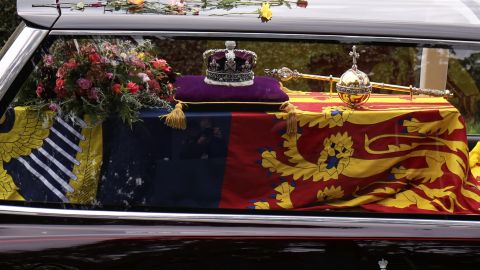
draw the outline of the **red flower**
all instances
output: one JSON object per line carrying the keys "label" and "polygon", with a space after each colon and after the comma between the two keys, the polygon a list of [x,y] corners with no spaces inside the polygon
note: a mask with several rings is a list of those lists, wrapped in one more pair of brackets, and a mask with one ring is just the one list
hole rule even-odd
{"label": "red flower", "polygon": [[157,93],[159,93],[161,89],[161,87],[159,83],[157,83],[159,82],[155,80],[151,80],[147,82],[148,85],[150,89]]}
{"label": "red flower", "polygon": [[118,84],[114,84],[112,87],[112,91],[113,89],[114,93],[119,94],[121,93],[121,90],[122,86],[121,85],[117,83]]}
{"label": "red flower", "polygon": [[155,76],[154,75],[152,71],[150,70],[148,70],[145,72],[150,79],[153,80]]}
{"label": "red flower", "polygon": [[166,60],[162,59],[155,58],[151,63],[155,69],[165,69],[168,65]]}
{"label": "red flower", "polygon": [[173,70],[172,69],[170,66],[166,66],[168,67],[163,68],[163,71],[167,73],[169,73]]}
{"label": "red flower", "polygon": [[129,82],[127,85],[127,89],[133,94],[136,94],[139,90],[140,89],[138,85],[137,84],[133,82]]}
{"label": "red flower", "polygon": [[101,57],[98,53],[94,52],[96,53],[91,53],[89,56],[89,61],[93,64],[97,64],[101,63]]}
{"label": "red flower", "polygon": [[56,80],[56,84],[55,88],[61,89],[62,88],[63,88],[65,83],[63,79],[58,79]]}
{"label": "red flower", "polygon": [[71,69],[73,69],[77,67],[77,64],[75,59],[70,59],[66,64],[65,62],[64,67]]}
{"label": "red flower", "polygon": [[44,89],[42,85],[40,83],[37,87],[36,91],[37,97],[39,97],[40,99],[42,92],[43,94]]}
{"label": "red flower", "polygon": [[302,8],[306,8],[308,5],[308,1],[304,0],[298,0],[296,4],[298,8],[299,7]]}
{"label": "red flower", "polygon": [[65,82],[64,81],[63,79],[57,79],[56,81],[56,85],[54,89],[54,91],[56,94],[58,98],[62,98],[67,96],[67,93],[64,87]]}

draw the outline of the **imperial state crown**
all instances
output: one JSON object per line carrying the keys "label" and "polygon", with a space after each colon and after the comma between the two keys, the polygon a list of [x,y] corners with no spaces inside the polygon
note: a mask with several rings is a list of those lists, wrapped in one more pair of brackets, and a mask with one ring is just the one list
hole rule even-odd
{"label": "imperial state crown", "polygon": [[254,76],[253,68],[254,68],[257,61],[257,56],[254,52],[246,50],[235,49],[236,45],[236,41],[226,41],[225,43],[226,49],[214,49],[208,50],[203,53],[204,64],[206,65],[206,74],[205,83],[213,85],[234,86],[232,87],[241,86],[248,86],[253,84]]}

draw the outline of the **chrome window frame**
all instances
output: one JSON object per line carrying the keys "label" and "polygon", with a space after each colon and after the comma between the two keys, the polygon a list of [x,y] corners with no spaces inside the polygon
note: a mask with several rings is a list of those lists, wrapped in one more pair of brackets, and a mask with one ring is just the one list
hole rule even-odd
{"label": "chrome window frame", "polygon": [[4,53],[3,57],[0,60],[0,99],[1,101],[21,71],[37,49],[41,43],[48,34],[48,30],[34,28],[27,26],[23,26],[23,28],[11,45]]}

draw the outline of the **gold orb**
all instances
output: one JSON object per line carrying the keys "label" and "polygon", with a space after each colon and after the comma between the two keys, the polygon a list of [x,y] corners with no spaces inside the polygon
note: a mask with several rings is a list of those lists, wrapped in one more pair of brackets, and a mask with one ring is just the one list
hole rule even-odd
{"label": "gold orb", "polygon": [[363,72],[359,70],[355,66],[345,72],[341,77],[338,83],[336,84],[336,88],[339,98],[344,102],[351,108],[355,108],[366,102],[370,96],[372,89],[370,81],[367,75]]}

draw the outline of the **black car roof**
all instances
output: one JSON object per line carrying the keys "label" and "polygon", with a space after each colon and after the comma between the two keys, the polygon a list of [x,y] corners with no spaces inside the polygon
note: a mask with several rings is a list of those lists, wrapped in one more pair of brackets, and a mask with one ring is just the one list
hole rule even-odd
{"label": "black car roof", "polygon": [[229,0],[214,1],[198,0],[188,0],[178,5],[183,5],[187,15],[171,15],[178,12],[168,12],[168,5],[176,0],[145,0],[144,9],[133,6],[113,7],[110,1],[84,0],[58,0],[57,4],[55,0],[18,0],[18,12],[26,20],[37,25],[54,29],[73,30],[81,29],[98,30],[184,31],[278,33],[325,34],[424,38],[480,41],[480,0],[391,0],[387,1],[375,0],[327,0],[269,1],[272,18],[267,22],[261,22],[258,11],[264,1],[258,0],[241,1]]}

